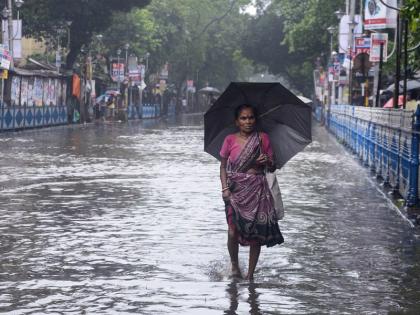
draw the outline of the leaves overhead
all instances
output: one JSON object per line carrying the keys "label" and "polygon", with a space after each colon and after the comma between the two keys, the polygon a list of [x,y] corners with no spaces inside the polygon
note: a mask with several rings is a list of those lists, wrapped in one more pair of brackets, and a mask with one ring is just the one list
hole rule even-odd
{"label": "leaves overhead", "polygon": [[39,39],[53,37],[57,36],[59,30],[68,27],[65,21],[72,21],[69,29],[71,37],[70,46],[70,50],[67,57],[67,67],[71,68],[82,46],[87,44],[91,41],[93,34],[106,30],[110,25],[112,21],[112,14],[119,11],[124,12],[128,12],[134,7],[145,7],[151,0],[109,0],[105,1],[101,0],[26,0],[21,10],[23,18],[24,28],[24,35],[29,35]]}
{"label": "leaves overhead", "polygon": [[150,56],[149,61],[150,71],[155,72],[168,61],[170,68],[170,80],[180,88],[188,80],[200,81],[198,86],[203,86],[207,83],[221,87],[228,84],[232,80],[245,79],[244,75],[249,67],[249,62],[242,56],[240,44],[247,17],[240,13],[240,7],[249,2],[248,0],[235,0],[231,1],[221,0],[176,0],[154,0],[146,8],[129,13],[116,15],[113,24],[104,35],[104,41],[111,55],[119,48],[124,47],[124,43],[130,43],[130,52],[141,58],[148,52]]}

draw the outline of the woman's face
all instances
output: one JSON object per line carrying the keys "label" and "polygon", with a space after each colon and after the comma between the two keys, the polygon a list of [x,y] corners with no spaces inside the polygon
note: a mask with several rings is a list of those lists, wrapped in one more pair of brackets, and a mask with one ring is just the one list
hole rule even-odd
{"label": "woman's face", "polygon": [[249,133],[253,132],[255,127],[256,121],[253,110],[252,108],[245,108],[241,110],[241,111],[238,118],[236,120],[236,124],[240,131],[240,132],[245,133]]}

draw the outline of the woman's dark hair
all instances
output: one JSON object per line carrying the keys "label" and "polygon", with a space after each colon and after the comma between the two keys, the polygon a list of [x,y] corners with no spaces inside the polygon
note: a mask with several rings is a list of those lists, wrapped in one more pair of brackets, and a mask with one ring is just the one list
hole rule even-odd
{"label": "woman's dark hair", "polygon": [[255,119],[257,119],[258,113],[257,114],[257,110],[254,106],[247,104],[241,104],[235,108],[235,113],[234,111],[235,116],[235,120],[239,118],[241,111],[247,108],[251,108],[255,117]]}

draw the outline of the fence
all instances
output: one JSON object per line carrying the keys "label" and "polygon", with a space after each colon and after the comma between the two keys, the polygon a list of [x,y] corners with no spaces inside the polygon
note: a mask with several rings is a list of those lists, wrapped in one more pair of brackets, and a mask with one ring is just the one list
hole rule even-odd
{"label": "fence", "polygon": [[68,108],[66,105],[67,93],[68,89],[67,84],[67,78],[50,71],[29,71],[20,69],[16,69],[10,73],[9,79],[2,81],[4,89],[1,97],[2,101],[0,105],[0,131],[29,129],[30,128],[44,127],[67,124],[68,120]]}
{"label": "fence", "polygon": [[132,120],[133,119],[138,119],[155,118],[160,117],[161,113],[160,107],[161,108],[160,104],[144,103],[146,104],[138,105],[129,105],[127,108],[127,115],[128,119]]}
{"label": "fence", "polygon": [[346,105],[332,105],[329,110],[316,109],[314,115],[319,122],[324,118],[327,127],[343,144],[347,146],[369,167],[380,177],[406,200],[407,206],[413,206],[418,204],[419,190],[419,141],[420,119],[420,108],[415,112],[406,110],[394,109],[369,108]]}
{"label": "fence", "polygon": [[67,122],[67,106],[48,106],[44,105],[42,106],[33,107],[25,106],[2,106],[0,113],[0,127],[1,131],[12,130],[17,130],[51,126],[66,124]]}

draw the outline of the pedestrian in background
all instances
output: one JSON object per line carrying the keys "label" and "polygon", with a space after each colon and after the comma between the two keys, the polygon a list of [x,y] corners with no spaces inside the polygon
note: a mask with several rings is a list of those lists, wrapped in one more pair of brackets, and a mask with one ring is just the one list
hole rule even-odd
{"label": "pedestrian in background", "polygon": [[107,104],[108,115],[107,115],[110,120],[112,120],[114,119],[115,111],[115,97],[111,94],[108,99]]}

